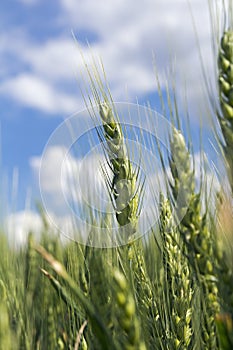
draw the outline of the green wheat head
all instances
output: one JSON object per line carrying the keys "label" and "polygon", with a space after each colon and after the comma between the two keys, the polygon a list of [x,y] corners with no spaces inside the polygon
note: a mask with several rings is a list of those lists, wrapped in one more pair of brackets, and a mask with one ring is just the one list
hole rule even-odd
{"label": "green wheat head", "polygon": [[223,146],[228,168],[228,174],[231,187],[233,194],[233,128],[233,32],[230,28],[229,30],[225,31],[221,39],[218,64],[219,70],[219,95],[221,110],[218,115],[218,119],[220,124],[224,139],[225,143]]}
{"label": "green wheat head", "polygon": [[[201,192],[195,193],[194,184],[194,174],[191,165],[189,152],[181,133],[173,130],[171,141],[171,159],[176,161],[170,161],[173,180],[175,185],[171,184],[173,196],[178,198],[178,194],[182,196],[181,207],[182,208],[183,197],[186,202],[184,202],[185,208],[185,214],[180,219],[179,228],[180,234],[186,246],[186,251],[189,258],[189,262],[192,269],[193,279],[193,283],[198,284],[204,294],[203,307],[203,334],[203,345],[210,349],[217,349],[215,320],[215,316],[220,310],[219,305],[217,281],[215,277],[216,269],[216,260],[214,256],[214,235],[211,235],[208,225],[207,213],[202,213]],[[180,202],[178,202],[178,211],[180,206]]]}
{"label": "green wheat head", "polygon": [[108,163],[113,174],[113,178],[111,182],[108,182],[109,191],[114,207],[116,214],[116,218],[120,226],[126,229],[127,235],[130,237],[136,232],[137,228],[139,208],[139,187],[137,182],[138,172],[133,170],[132,162],[129,160],[126,145],[121,126],[114,115],[113,110],[108,101],[100,104],[99,109],[100,116],[103,122],[104,136],[107,144],[106,148],[109,159]]}

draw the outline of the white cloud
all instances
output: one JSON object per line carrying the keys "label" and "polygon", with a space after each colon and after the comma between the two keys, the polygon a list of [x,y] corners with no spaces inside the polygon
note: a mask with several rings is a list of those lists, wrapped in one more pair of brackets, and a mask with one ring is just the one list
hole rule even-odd
{"label": "white cloud", "polygon": [[35,72],[40,76],[45,77],[50,80],[58,82],[62,80],[65,81],[72,81],[75,77],[75,73],[77,66],[77,55],[78,51],[74,41],[71,37],[67,38],[59,37],[48,39],[45,43],[39,44],[34,43],[24,49],[21,55],[23,61],[30,65],[31,69]]}
{"label": "white cloud", "polygon": [[[4,223],[4,231],[7,235],[10,244],[17,248],[27,243],[28,234],[32,233],[37,241],[41,238],[41,234],[43,231],[43,221],[40,215],[34,211],[28,210],[23,210],[11,214],[6,217]],[[65,237],[70,238],[72,237],[73,228],[72,223],[69,217],[65,217],[60,216],[56,217],[51,213],[45,213],[48,226],[47,234],[52,236],[56,235],[65,244],[67,241]],[[70,232],[70,236],[66,235],[60,235],[61,232],[65,233]]]}
{"label": "white cloud", "polygon": [[[22,29],[18,30],[12,29],[8,34],[1,37],[0,42],[0,61],[1,65],[0,72],[1,79],[0,94],[8,97],[25,107],[31,107],[52,115],[62,115],[66,116],[74,112],[83,108],[84,104],[82,97],[78,93],[79,91],[75,76],[75,71],[76,59],[75,52],[77,52],[76,46],[72,38],[66,39],[58,37],[55,40],[49,39],[44,43],[40,44],[30,38]],[[14,63],[12,59],[8,57],[14,57]],[[11,39],[9,46],[9,37]]]}
{"label": "white cloud", "polygon": [[[102,57],[110,84],[113,89],[113,96],[117,99],[125,99],[125,87],[127,86],[128,97],[131,99],[156,90],[156,84],[152,66],[152,50],[156,54],[158,74],[162,76],[163,71],[167,71],[170,61],[176,59],[176,74],[179,78],[177,85],[177,95],[181,101],[186,86],[192,107],[205,103],[201,84],[203,80],[194,29],[190,9],[187,0],[147,0],[142,2],[130,0],[126,2],[109,0],[106,4],[104,0],[94,3],[90,0],[86,1],[80,1],[78,7],[75,0],[61,0],[62,5],[79,38],[79,29],[87,28],[97,34],[99,41],[94,46],[94,51],[98,52]],[[190,3],[196,25],[199,44],[204,57],[208,57],[208,64],[205,68],[212,77],[211,54],[211,42],[209,20],[208,3],[200,0],[195,0]],[[168,80],[173,78],[168,75]]]}
{"label": "white cloud", "polygon": [[30,160],[30,165],[38,179],[40,174],[40,188],[44,202],[45,207],[48,206],[48,212],[67,214],[67,209],[70,211],[69,205],[80,205],[84,203],[98,209],[107,201],[108,197],[106,192],[106,188],[102,174],[100,164],[104,163],[104,157],[97,153],[88,155],[83,159],[77,158],[70,154],[65,147],[56,146],[52,146],[46,149],[42,157],[32,157]]}
{"label": "white cloud", "polygon": [[43,224],[42,223],[41,217],[37,214],[36,213],[29,210],[24,210],[26,211],[21,211],[8,215],[5,221],[5,231],[7,234],[9,238],[10,242],[12,242],[16,246],[24,244],[27,240],[27,239],[29,232],[32,232],[38,237],[41,232]]}
{"label": "white cloud", "polygon": [[85,232],[89,232],[86,225],[91,224],[88,213],[92,213],[96,210],[99,211],[111,208],[111,203],[106,188],[100,167],[104,160],[103,156],[97,153],[88,154],[84,159],[80,159],[67,152],[68,151],[65,147],[55,146],[50,146],[41,157],[34,157],[30,159],[30,164],[38,179],[40,171],[40,187],[43,206],[48,216],[51,226],[54,230],[58,230],[66,236],[72,238],[76,233],[76,239],[82,241],[86,239]]}
{"label": "white cloud", "polygon": [[[86,45],[80,44],[85,59],[88,63],[93,52],[93,56],[99,55],[103,60],[114,100],[133,100],[146,94],[156,91],[156,81],[152,65],[152,52],[156,54],[157,68],[164,85],[163,72],[167,71],[170,60],[176,59],[177,95],[181,101],[185,89],[184,85],[185,81],[192,107],[203,104],[206,98],[200,86],[203,81],[194,30],[187,0],[147,0],[142,2],[130,0],[126,2],[122,0],[116,1],[111,0],[94,2],[90,0],[76,2],[75,0],[61,0],[60,25],[67,29],[67,22],[73,30],[79,41],[79,33],[83,36],[86,30],[98,39],[91,44],[91,51]],[[60,35],[50,38],[46,42],[39,44],[21,36],[15,46],[11,45],[17,60],[30,67],[32,80],[32,86],[42,98],[37,98],[28,91],[28,98],[24,96],[19,91],[12,93],[7,88],[7,93],[21,103],[27,105],[31,103],[34,107],[50,113],[68,112],[75,107],[74,100],[72,94],[75,84],[74,72],[78,77],[78,84],[82,85],[81,73],[84,69],[80,53],[70,34],[69,38]],[[191,6],[196,24],[200,47],[204,56],[208,58],[207,72],[212,76],[211,54],[210,29],[208,25],[208,3],[201,0],[193,0]],[[19,77],[28,75],[22,71],[17,79],[8,81],[13,91],[19,89],[18,84]],[[80,96],[76,106],[84,105]],[[38,78],[47,85],[44,91],[44,84],[38,84]]]}
{"label": "white cloud", "polygon": [[55,196],[57,192],[60,192],[61,188],[67,188],[69,179],[71,175],[77,172],[80,166],[79,162],[71,156],[67,159],[67,154],[68,150],[64,147],[58,146],[51,146],[45,150],[43,156],[39,157],[32,157],[30,160],[30,164],[36,175],[39,176],[39,172],[41,171],[41,166],[43,167],[40,180],[40,185],[42,190]]}
{"label": "white cloud", "polygon": [[76,98],[58,90],[53,86],[46,81],[31,74],[21,74],[2,83],[0,90],[1,93],[10,97],[23,104],[24,106],[36,108],[47,113],[55,114],[56,113],[65,114],[74,112],[78,106],[78,101]]}

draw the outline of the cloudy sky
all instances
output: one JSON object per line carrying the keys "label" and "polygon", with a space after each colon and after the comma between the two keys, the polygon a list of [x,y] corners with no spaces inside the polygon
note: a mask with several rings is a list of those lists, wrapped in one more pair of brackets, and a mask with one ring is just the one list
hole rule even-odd
{"label": "cloudy sky", "polygon": [[[124,102],[138,102],[143,104],[149,101],[153,108],[159,109],[155,75],[153,65],[153,57],[155,57],[157,69],[162,85],[162,90],[166,89],[165,75],[172,80],[169,65],[175,72],[177,97],[181,104],[187,90],[193,125],[199,124],[199,113],[206,97],[203,91],[200,62],[192,16],[194,20],[201,52],[207,63],[207,71],[211,76],[213,67],[211,52],[210,30],[208,0],[127,0],[95,0],[2,0],[0,6],[0,128],[2,197],[5,201],[2,212],[21,223],[26,216],[29,221],[36,222],[35,215],[32,211],[35,201],[40,199],[38,176],[42,154],[49,137],[62,121],[85,107],[81,92],[85,78],[85,71],[81,51],[87,63],[94,57],[101,57],[114,100]],[[47,191],[54,191],[54,167],[53,160],[62,153],[62,149],[51,148],[48,154],[50,167],[47,171],[47,182],[42,184]],[[202,115],[204,125],[208,121]]]}

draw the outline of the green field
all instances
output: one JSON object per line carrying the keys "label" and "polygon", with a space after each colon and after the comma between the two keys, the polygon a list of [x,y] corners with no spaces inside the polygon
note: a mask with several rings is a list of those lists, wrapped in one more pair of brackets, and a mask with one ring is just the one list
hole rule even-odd
{"label": "green field", "polygon": [[[106,248],[92,247],[93,231],[89,232],[90,246],[69,240],[64,242],[47,221],[44,209],[40,211],[43,227],[39,240],[33,232],[29,232],[26,245],[13,248],[4,232],[0,232],[0,350],[93,349],[125,350],[182,349],[214,349],[233,350],[233,211],[232,207],[233,187],[233,24],[228,7],[229,17],[220,36],[214,39],[217,43],[216,70],[219,98],[213,105],[212,127],[218,147],[228,183],[217,190],[211,187],[206,179],[207,171],[202,162],[203,176],[196,182],[197,167],[192,149],[193,141],[182,129],[179,112],[176,108],[176,99],[172,83],[165,98],[161,96],[161,102],[168,104],[172,100],[166,116],[172,125],[168,143],[169,153],[166,161],[156,142],[166,181],[166,189],[153,204],[159,213],[158,223],[144,237],[134,239],[139,229],[138,222],[143,201],[143,180],[128,151],[125,131],[119,121],[112,97],[105,82],[95,65],[89,72],[91,95],[87,96],[97,108],[102,125],[97,131],[100,139],[106,141],[105,154],[107,166],[113,175],[109,178],[105,173],[104,179],[114,210],[114,219],[127,244]],[[112,222],[99,215],[100,226],[106,228],[111,236]],[[200,155],[204,154],[201,148]]]}

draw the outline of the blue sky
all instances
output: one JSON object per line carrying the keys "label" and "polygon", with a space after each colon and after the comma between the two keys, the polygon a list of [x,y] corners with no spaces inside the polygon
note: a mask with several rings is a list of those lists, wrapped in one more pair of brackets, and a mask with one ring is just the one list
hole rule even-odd
{"label": "blue sky", "polygon": [[[3,215],[14,214],[17,220],[22,221],[21,214],[35,219],[30,208],[25,209],[26,191],[31,187],[31,208],[34,208],[35,199],[40,199],[38,180],[39,162],[46,144],[51,134],[64,119],[84,108],[84,103],[80,91],[86,76],[79,49],[73,37],[73,33],[78,41],[86,62],[89,63],[92,55],[102,58],[113,97],[117,101],[124,101],[145,103],[149,100],[153,108],[159,108],[155,75],[153,71],[153,53],[156,58],[157,68],[163,91],[166,87],[165,75],[171,78],[168,68],[171,62],[175,63],[177,94],[178,101],[181,105],[186,89],[188,97],[192,125],[198,125],[197,115],[204,115],[205,95],[201,77],[200,64],[190,9],[186,0],[146,0],[142,1],[104,0],[95,1],[91,0],[2,0],[0,6],[0,108],[1,142],[1,171],[8,182],[8,190],[3,180],[3,190],[11,208],[12,177],[16,168],[19,175],[17,203]],[[210,56],[207,73],[211,75],[213,67],[212,63],[208,6],[208,1],[198,0],[190,0],[191,6],[197,29],[200,46],[203,56]],[[209,123],[203,116],[204,127]],[[48,183],[53,182],[53,178],[48,179]]]}

